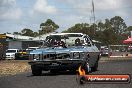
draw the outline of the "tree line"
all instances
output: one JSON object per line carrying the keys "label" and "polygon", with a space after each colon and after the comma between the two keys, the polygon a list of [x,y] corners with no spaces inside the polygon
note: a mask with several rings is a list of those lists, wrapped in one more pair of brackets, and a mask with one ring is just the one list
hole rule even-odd
{"label": "tree line", "polygon": [[50,19],[47,19],[46,22],[40,24],[40,26],[41,30],[39,30],[36,32],[35,32],[32,30],[28,28],[25,28],[20,31],[22,32],[15,32],[12,34],[18,35],[29,36],[34,37],[45,34],[52,32],[53,32],[59,28],[59,26],[54,22]]}
{"label": "tree line", "polygon": [[[100,21],[96,23],[91,24],[87,23],[78,23],[71,27],[61,32],[63,32],[63,33],[67,32],[72,33],[82,33],[87,34],[93,39],[101,42],[106,45],[111,44],[122,44],[122,41],[128,37],[129,35],[130,37],[130,31],[132,31],[132,26],[128,26],[127,28],[127,26],[123,19],[119,16],[114,16],[116,17],[113,17],[109,19],[105,19],[105,21],[104,22]],[[20,33],[18,32],[14,32],[14,34],[18,34],[26,36],[30,36],[34,37],[48,33],[55,32],[59,27],[55,22],[50,19],[47,19],[45,22],[40,24],[40,28],[42,29],[38,30],[38,32],[35,32],[30,29],[26,28],[21,31]]]}

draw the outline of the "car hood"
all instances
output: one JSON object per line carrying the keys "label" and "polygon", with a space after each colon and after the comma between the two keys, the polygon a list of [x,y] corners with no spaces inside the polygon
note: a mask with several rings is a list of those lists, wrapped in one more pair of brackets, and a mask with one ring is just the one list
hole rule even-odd
{"label": "car hood", "polygon": [[65,53],[78,52],[99,52],[98,48],[96,51],[94,48],[89,47],[85,47],[79,46],[81,47],[76,47],[64,48],[59,47],[61,48],[58,47],[56,48],[57,47],[53,48],[55,47],[45,48],[34,50],[31,52],[29,53],[32,54],[54,54]]}

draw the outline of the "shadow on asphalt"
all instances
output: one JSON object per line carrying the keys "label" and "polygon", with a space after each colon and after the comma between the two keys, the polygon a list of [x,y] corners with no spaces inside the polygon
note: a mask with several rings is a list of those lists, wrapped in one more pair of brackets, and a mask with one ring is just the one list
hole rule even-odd
{"label": "shadow on asphalt", "polygon": [[[77,72],[69,71],[61,71],[56,73],[52,73],[45,71],[43,71],[42,75],[39,76],[52,76],[65,75],[75,75],[80,74],[76,71]],[[95,71],[89,72],[89,74],[99,71],[98,69],[97,71]],[[27,76],[28,77],[33,77],[32,72],[31,75]]]}
{"label": "shadow on asphalt", "polygon": [[[65,75],[77,75],[77,72],[73,72],[67,71],[63,72],[65,71],[62,72],[52,73],[44,71],[42,74],[42,75],[39,76],[52,76]],[[33,77],[32,72],[31,75],[27,76],[28,77]]]}

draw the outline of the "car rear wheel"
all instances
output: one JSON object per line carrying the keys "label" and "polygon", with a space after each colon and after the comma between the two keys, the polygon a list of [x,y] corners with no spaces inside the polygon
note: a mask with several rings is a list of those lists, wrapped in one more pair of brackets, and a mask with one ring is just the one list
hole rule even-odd
{"label": "car rear wheel", "polygon": [[98,61],[96,61],[96,62],[92,68],[92,71],[97,71],[98,67]]}
{"label": "car rear wheel", "polygon": [[58,70],[57,69],[54,69],[50,70],[50,73],[54,73],[54,74],[58,73]]}
{"label": "car rear wheel", "polygon": [[32,74],[35,76],[40,76],[42,73],[42,69],[37,67],[38,66],[32,65],[31,67],[32,71]]}
{"label": "car rear wheel", "polygon": [[85,62],[87,63],[85,63],[83,68],[84,68],[86,74],[88,74],[90,71],[89,63]]}

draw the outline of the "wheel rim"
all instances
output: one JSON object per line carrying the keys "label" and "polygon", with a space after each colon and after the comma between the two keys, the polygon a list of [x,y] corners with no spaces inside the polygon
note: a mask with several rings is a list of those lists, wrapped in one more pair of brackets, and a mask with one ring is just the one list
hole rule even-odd
{"label": "wheel rim", "polygon": [[89,66],[89,63],[86,63],[86,65],[87,69],[86,67],[87,72],[90,72],[91,70]]}

